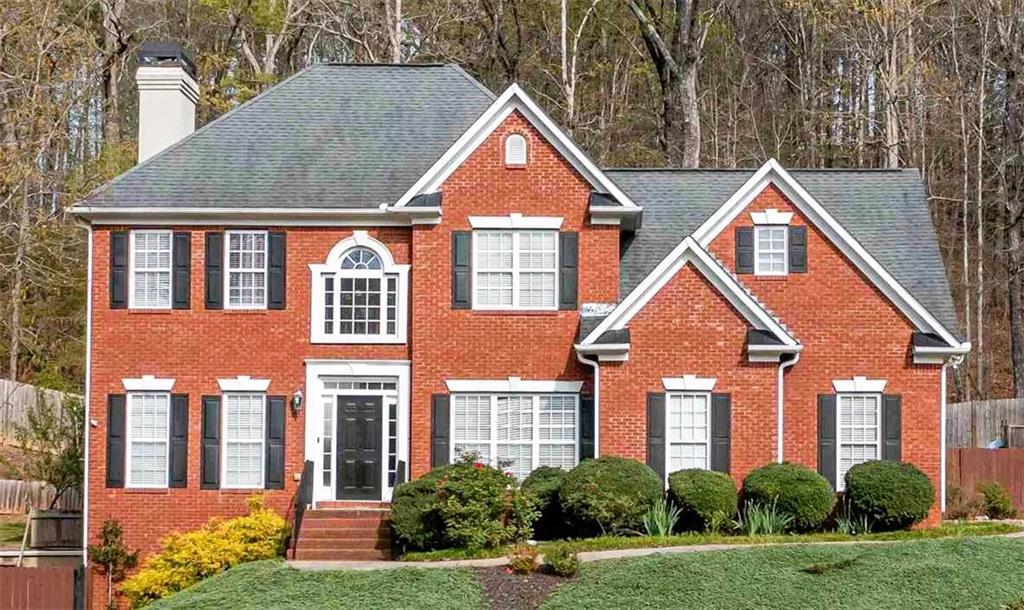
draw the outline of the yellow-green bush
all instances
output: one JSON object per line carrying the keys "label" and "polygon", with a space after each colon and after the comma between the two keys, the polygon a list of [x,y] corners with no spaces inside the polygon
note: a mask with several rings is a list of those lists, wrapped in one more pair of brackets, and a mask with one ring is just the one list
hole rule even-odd
{"label": "yellow-green bush", "polygon": [[249,500],[249,515],[226,520],[213,518],[198,530],[184,533],[174,533],[164,539],[162,550],[145,561],[141,570],[122,584],[121,589],[134,607],[140,607],[181,590],[239,563],[275,557],[283,553],[289,526],[281,516],[263,506],[262,497],[255,496]]}

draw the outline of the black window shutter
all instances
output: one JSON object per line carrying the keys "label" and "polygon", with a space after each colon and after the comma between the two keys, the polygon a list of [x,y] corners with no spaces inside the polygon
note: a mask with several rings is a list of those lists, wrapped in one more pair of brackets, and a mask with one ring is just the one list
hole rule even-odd
{"label": "black window shutter", "polygon": [[169,473],[168,479],[170,488],[187,488],[187,453],[189,416],[188,411],[188,394],[172,394],[171,399]]}
{"label": "black window shutter", "polygon": [[665,414],[666,398],[664,393],[648,393],[647,398],[647,463],[660,477],[664,481],[666,476],[665,469]]}
{"label": "black window shutter", "polygon": [[432,399],[431,438],[431,468],[449,464],[450,448],[450,396],[446,394],[433,394]]}
{"label": "black window shutter", "polygon": [[835,394],[820,394],[818,398],[818,471],[832,486],[834,490],[836,488],[837,430],[837,403]]}
{"label": "black window shutter", "polygon": [[580,445],[579,456],[580,460],[595,458],[595,435],[594,398],[591,396],[580,396]]}
{"label": "black window shutter", "polygon": [[267,303],[268,309],[283,310],[286,305],[286,234],[282,232],[270,232],[268,236],[269,246],[268,269],[268,298]]}
{"label": "black window shutter", "polygon": [[220,425],[220,416],[221,398],[217,396],[202,396],[201,444],[201,489],[219,489]]}
{"label": "black window shutter", "polygon": [[457,231],[452,233],[452,309],[471,309],[471,295],[471,241],[472,233],[468,231]]}
{"label": "black window shutter", "polygon": [[735,265],[737,274],[750,274],[754,273],[754,227],[738,227],[735,232]]}
{"label": "black window shutter", "polygon": [[882,407],[882,424],[883,438],[882,459],[886,460],[901,461],[901,395],[884,395]]}
{"label": "black window shutter", "polygon": [[125,483],[124,475],[125,463],[125,430],[126,396],[122,394],[110,394],[108,398],[107,423],[107,464],[106,487],[111,488],[123,488]]}
{"label": "black window shutter", "polygon": [[788,257],[789,261],[787,270],[791,273],[807,273],[807,226],[791,226],[788,231]]}
{"label": "black window shutter", "polygon": [[172,304],[173,309],[190,309],[190,287],[191,255],[190,251],[191,241],[191,234],[187,232],[174,232],[173,237]]}
{"label": "black window shutter", "polygon": [[223,309],[224,267],[223,263],[224,251],[223,233],[215,232],[206,232],[205,255],[205,309]]}
{"label": "black window shutter", "polygon": [[123,232],[110,232],[110,274],[109,281],[110,309],[126,309],[128,302],[127,291],[128,280],[127,275],[129,233]]}
{"label": "black window shutter", "polygon": [[561,232],[559,236],[559,310],[576,310],[578,301],[578,232]]}
{"label": "black window shutter", "polygon": [[284,458],[286,396],[268,396],[267,401],[266,436],[266,460],[265,489],[284,489]]}
{"label": "black window shutter", "polygon": [[731,443],[730,439],[731,423],[731,394],[716,393],[711,395],[711,411],[710,415],[711,429],[711,442],[710,469],[718,472],[729,473],[730,469],[730,463]]}

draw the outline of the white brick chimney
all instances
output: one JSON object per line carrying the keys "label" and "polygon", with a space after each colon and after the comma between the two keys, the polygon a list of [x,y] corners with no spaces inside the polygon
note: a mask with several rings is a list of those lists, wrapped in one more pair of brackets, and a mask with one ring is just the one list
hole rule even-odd
{"label": "white brick chimney", "polygon": [[198,86],[195,80],[195,65],[190,55],[177,43],[145,43],[138,49],[139,66],[136,73],[136,79],[139,95],[138,147],[138,162],[143,162],[195,131],[195,108],[198,97]]}

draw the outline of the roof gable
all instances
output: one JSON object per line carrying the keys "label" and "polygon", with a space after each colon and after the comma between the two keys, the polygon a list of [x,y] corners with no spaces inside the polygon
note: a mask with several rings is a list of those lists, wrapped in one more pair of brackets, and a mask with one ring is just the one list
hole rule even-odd
{"label": "roof gable", "polygon": [[637,315],[643,308],[681,269],[690,264],[705,277],[714,288],[719,291],[753,328],[765,332],[760,337],[770,336],[776,340],[769,345],[783,346],[799,352],[800,344],[778,319],[773,315],[726,269],[691,236],[681,241],[636,288],[628,295],[598,324],[579,343],[584,346],[596,343],[606,332],[625,329],[631,319]]}
{"label": "roof gable", "polygon": [[512,112],[519,112],[583,177],[595,189],[607,193],[624,208],[640,209],[637,205],[598,167],[518,85],[512,83],[472,124],[398,200],[394,207],[404,207],[417,196],[438,191],[442,184],[493,132]]}
{"label": "roof gable", "polygon": [[456,65],[380,65],[318,64],[302,71],[224,115],[93,192],[77,208],[189,209],[202,208],[367,209],[394,203],[493,101],[493,95]]}

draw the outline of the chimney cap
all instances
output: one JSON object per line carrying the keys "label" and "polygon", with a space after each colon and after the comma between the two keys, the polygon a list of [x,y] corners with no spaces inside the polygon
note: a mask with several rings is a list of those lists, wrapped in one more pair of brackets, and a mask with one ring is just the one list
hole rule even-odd
{"label": "chimney cap", "polygon": [[146,42],[140,46],[137,52],[137,57],[140,65],[161,66],[181,66],[191,77],[196,78],[196,70],[193,55],[182,46],[174,42]]}

